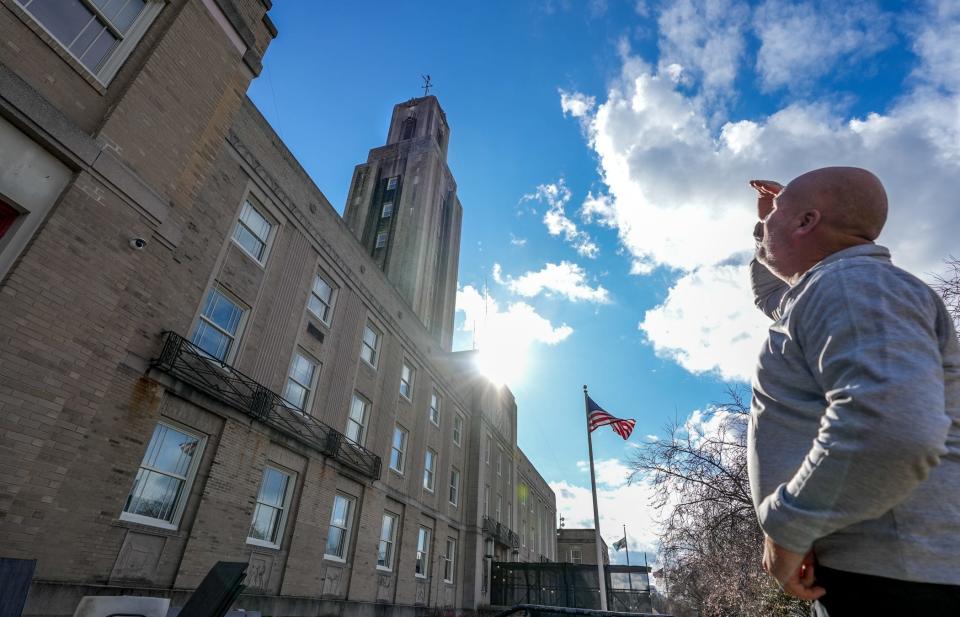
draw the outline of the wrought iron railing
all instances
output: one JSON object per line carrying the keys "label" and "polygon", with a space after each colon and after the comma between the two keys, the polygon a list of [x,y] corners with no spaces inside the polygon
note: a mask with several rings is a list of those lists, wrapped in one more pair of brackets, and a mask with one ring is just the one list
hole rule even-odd
{"label": "wrought iron railing", "polygon": [[165,332],[163,348],[158,358],[152,361],[153,366],[295,439],[350,468],[374,479],[379,479],[381,470],[381,458],[351,441],[343,434],[301,410],[268,388],[229,365],[209,355],[188,340],[174,332]]}
{"label": "wrought iron railing", "polygon": [[482,531],[491,536],[497,541],[514,549],[519,548],[520,543],[518,534],[511,530],[505,525],[494,520],[488,516],[484,516],[482,520]]}

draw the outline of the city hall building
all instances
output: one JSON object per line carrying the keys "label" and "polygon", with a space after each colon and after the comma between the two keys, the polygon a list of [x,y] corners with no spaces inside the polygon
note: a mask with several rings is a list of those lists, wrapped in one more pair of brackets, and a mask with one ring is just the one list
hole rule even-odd
{"label": "city hall building", "polygon": [[451,130],[435,96],[396,104],[386,141],[355,169],[342,219],[244,94],[277,30],[267,16],[270,0],[0,0],[0,557],[37,560],[25,615],[70,615],[83,595],[162,595],[181,602],[218,560],[247,562],[246,589],[236,605],[268,615],[366,614],[378,603],[398,612],[445,607],[470,610],[489,604],[491,562],[556,560],[555,495],[517,445],[517,406],[509,389],[493,385],[476,371],[473,352],[451,353],[462,209],[446,156]]}

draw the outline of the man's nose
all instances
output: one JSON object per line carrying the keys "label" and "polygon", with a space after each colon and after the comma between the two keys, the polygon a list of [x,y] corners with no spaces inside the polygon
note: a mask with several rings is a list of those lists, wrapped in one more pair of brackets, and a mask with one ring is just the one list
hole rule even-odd
{"label": "man's nose", "polygon": [[759,242],[763,240],[764,233],[763,226],[762,222],[757,222],[754,228],[753,235],[756,241]]}

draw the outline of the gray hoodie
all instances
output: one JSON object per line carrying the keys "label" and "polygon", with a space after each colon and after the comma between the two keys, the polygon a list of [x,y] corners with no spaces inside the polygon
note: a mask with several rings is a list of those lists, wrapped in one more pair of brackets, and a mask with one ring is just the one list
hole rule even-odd
{"label": "gray hoodie", "polygon": [[813,548],[819,563],[837,569],[904,580],[960,585],[960,348],[951,318],[937,294],[916,277],[892,265],[888,249],[868,243],[835,253],[808,270],[794,286],[789,288],[755,260],[751,265],[756,305],[774,320],[762,349],[753,384],[752,414],[748,438],[749,472],[753,499],[761,527],[778,545],[802,554]]}

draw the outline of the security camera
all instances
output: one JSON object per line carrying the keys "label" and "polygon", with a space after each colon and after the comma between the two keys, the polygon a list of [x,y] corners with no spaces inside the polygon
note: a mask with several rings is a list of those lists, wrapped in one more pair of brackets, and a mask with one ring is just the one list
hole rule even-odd
{"label": "security camera", "polygon": [[129,244],[131,248],[138,251],[142,250],[146,247],[147,243],[145,239],[138,237],[129,239]]}

